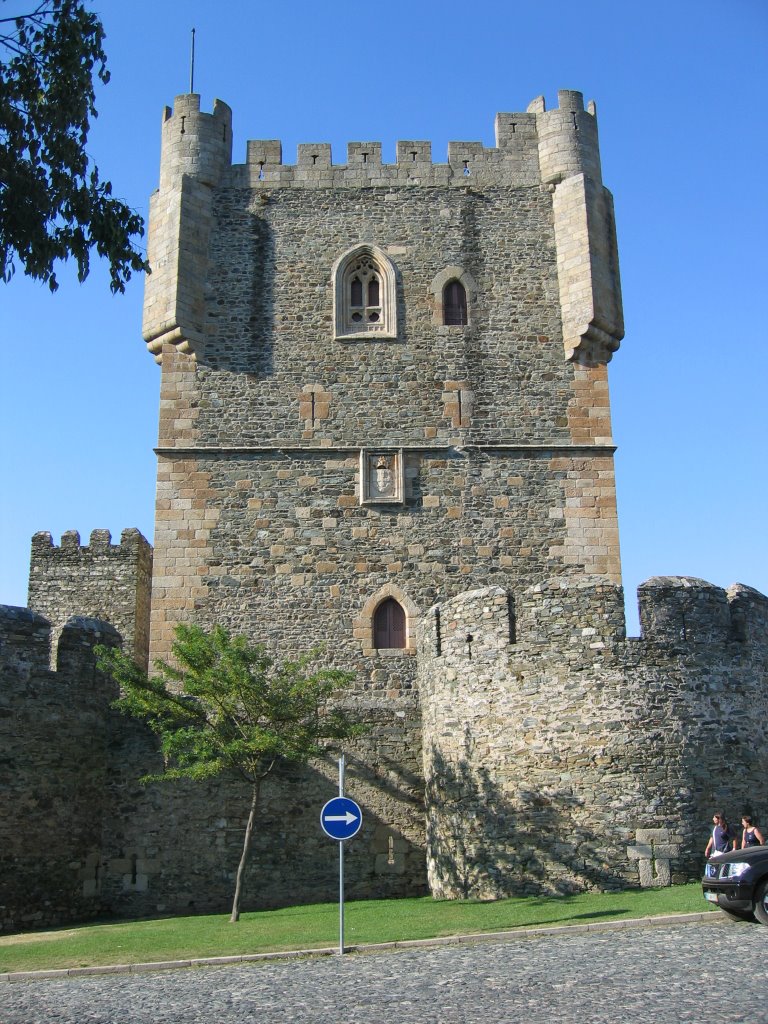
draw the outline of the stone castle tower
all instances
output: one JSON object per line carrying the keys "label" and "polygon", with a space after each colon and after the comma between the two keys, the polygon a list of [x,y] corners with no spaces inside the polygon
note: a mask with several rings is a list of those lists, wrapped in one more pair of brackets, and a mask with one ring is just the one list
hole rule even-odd
{"label": "stone castle tower", "polygon": [[[350,143],[346,165],[332,165],[329,144],[301,144],[296,165],[283,165],[279,141],[250,141],[245,164],[231,165],[231,111],[217,100],[212,114],[200,113],[197,95],[180,96],[164,117],[160,186],[151,203],[144,337],[163,366],[151,641],[153,654],[165,654],[175,622],[195,616],[287,647],[326,640],[341,662],[354,665],[366,687],[396,699],[411,687],[418,617],[437,600],[488,583],[519,589],[553,575],[595,574],[621,581],[606,366],[623,333],[612,201],[601,181],[595,112],[577,92],[560,92],[558,109],[547,111],[541,98],[524,113],[496,115],[497,147],[451,142],[446,164],[433,163],[428,142],[398,142],[396,164],[381,164],[381,143]],[[377,617],[394,621],[395,641]]]}
{"label": "stone castle tower", "polygon": [[[446,163],[433,162],[429,142],[398,142],[396,164],[382,164],[380,142],[349,143],[346,164],[334,164],[328,143],[300,144],[296,164],[283,164],[278,141],[249,141],[245,164],[232,164],[231,110],[219,101],[205,114],[196,95],[181,95],[163,117],[160,186],[151,201],[143,334],[162,371],[154,553],[134,530],[117,545],[101,530],[82,548],[74,532],[55,548],[48,533],[34,538],[29,611],[0,608],[0,662],[12,684],[0,696],[0,737],[14,766],[19,815],[0,825],[0,929],[108,912],[124,915],[223,909],[229,900],[248,804],[237,782],[137,787],[136,780],[160,764],[153,736],[109,709],[109,685],[95,674],[89,637],[118,643],[113,625],[139,661],[167,656],[177,622],[218,623],[287,655],[323,643],[327,660],[357,674],[347,700],[370,728],[348,751],[347,790],[364,808],[365,825],[347,851],[347,890],[353,898],[424,893],[455,897],[653,884],[697,877],[712,803],[768,814],[768,786],[760,754],[768,738],[768,599],[741,584],[724,591],[698,579],[655,577],[640,589],[642,638],[625,638],[607,368],[624,333],[611,194],[602,185],[594,105],[565,90],[551,111],[540,97],[523,112],[496,115],[496,147],[451,142]],[[335,898],[336,862],[318,826],[319,808],[335,790],[331,759],[279,775],[265,793],[245,902],[250,907]],[[69,830],[61,809],[61,843],[42,844],[33,809],[60,801],[57,779],[73,780],[78,827]],[[41,877],[56,880],[28,905],[16,895]],[[58,768],[41,788],[36,775],[53,750]],[[92,732],[91,767],[83,778],[80,748]],[[62,707],[77,726],[60,733]]]}

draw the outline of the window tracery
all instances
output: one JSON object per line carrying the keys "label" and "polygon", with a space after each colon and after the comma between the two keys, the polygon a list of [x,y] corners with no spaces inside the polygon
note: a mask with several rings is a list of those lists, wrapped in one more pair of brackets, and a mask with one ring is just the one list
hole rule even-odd
{"label": "window tracery", "polygon": [[349,340],[358,340],[365,337],[376,338],[397,338],[396,308],[396,277],[393,265],[384,252],[377,246],[365,244],[350,250],[337,260],[333,269],[334,293],[334,331],[336,339]]}
{"label": "window tracery", "polygon": [[366,254],[353,261],[348,272],[348,294],[349,303],[345,328],[351,332],[357,330],[378,330],[382,320],[382,313],[380,301],[380,276],[375,263],[370,256]]}

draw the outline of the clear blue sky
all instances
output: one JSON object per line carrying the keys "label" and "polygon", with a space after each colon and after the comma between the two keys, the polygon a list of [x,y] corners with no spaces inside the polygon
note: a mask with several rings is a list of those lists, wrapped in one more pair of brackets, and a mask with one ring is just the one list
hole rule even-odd
{"label": "clear blue sky", "polygon": [[[494,113],[523,110],[540,93],[554,106],[558,88],[578,89],[597,101],[604,179],[615,196],[627,335],[610,368],[623,565],[631,632],[636,632],[634,588],[650,575],[691,574],[724,586],[738,580],[768,592],[767,336],[768,136],[766,129],[768,6],[764,0],[604,2],[431,2],[254,4],[133,0],[94,4],[105,24],[112,82],[99,92],[99,112],[88,148],[117,193],[146,216],[148,197],[158,181],[161,108],[189,88],[189,38],[194,25],[197,39],[195,86],[207,111],[218,96],[234,108],[235,161],[243,162],[247,138],[282,139],[284,162],[295,162],[297,142],[331,141],[335,162],[344,162],[347,140],[382,140],[385,160],[393,160],[396,139],[430,139],[435,160],[445,160],[448,140],[480,140],[492,146]],[[0,602],[24,606],[32,532],[77,529],[86,541],[91,529],[137,527],[151,540],[159,373],[141,338],[142,280],[136,279],[121,298],[110,296],[105,269],[97,266],[83,287],[66,271],[56,294],[19,276],[0,290],[0,487]],[[27,8],[19,0],[0,4],[4,17]]]}

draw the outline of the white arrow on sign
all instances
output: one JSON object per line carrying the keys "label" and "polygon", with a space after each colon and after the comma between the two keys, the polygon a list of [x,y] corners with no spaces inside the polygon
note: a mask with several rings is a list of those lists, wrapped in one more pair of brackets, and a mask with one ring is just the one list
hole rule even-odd
{"label": "white arrow on sign", "polygon": [[336,821],[341,821],[348,825],[352,822],[357,820],[357,816],[348,811],[343,815],[325,815],[324,820],[329,822]]}

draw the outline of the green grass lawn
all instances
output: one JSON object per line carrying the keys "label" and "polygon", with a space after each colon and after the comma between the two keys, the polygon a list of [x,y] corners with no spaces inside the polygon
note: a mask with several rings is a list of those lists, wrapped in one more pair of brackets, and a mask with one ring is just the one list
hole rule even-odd
{"label": "green grass lawn", "polygon": [[[0,937],[0,972],[147,962],[338,946],[338,904],[321,904],[242,914],[239,924],[229,924],[228,915],[194,916],[78,926],[54,931],[26,933]],[[496,931],[532,926],[595,923],[708,909],[698,884],[650,890],[635,890],[612,894],[582,894],[564,897],[527,897],[492,902],[436,901],[430,898],[347,902],[345,918],[345,942],[350,945]]]}

